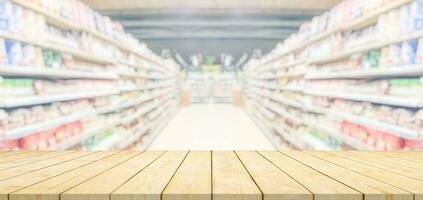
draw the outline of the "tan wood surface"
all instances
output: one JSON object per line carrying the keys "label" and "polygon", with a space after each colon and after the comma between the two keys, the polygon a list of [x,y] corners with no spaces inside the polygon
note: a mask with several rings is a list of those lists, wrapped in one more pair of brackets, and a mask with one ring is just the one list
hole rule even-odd
{"label": "tan wood surface", "polygon": [[164,191],[162,195],[162,200],[211,200],[211,189],[212,187],[211,182],[212,178],[211,169],[212,165],[211,160],[211,152],[190,152],[185,159]]}
{"label": "tan wood surface", "polygon": [[362,193],[355,190],[350,187],[339,182],[330,177],[315,170],[285,155],[279,152],[265,151],[267,152],[260,152],[262,155],[275,165],[281,170],[288,174],[294,179],[303,185],[314,194],[314,200],[330,200],[335,199],[354,200],[358,200],[362,199]]}
{"label": "tan wood surface", "polygon": [[312,200],[313,196],[310,192],[299,183],[286,174],[275,166],[269,163],[266,159],[256,152],[236,152],[239,158],[262,192],[264,199],[275,200]]}
{"label": "tan wood surface", "polygon": [[415,200],[423,200],[423,182],[418,180],[397,174],[389,171],[385,171],[379,168],[367,165],[367,164],[355,162],[351,160],[341,157],[337,156],[334,154],[327,152],[306,152],[319,158],[333,163],[338,165],[342,167],[359,173],[367,176],[381,181],[385,183],[393,185],[407,191],[411,192],[415,194]]}
{"label": "tan wood surface", "polygon": [[354,151],[336,152],[293,151],[289,152],[261,151],[191,152],[121,151],[87,152],[79,151],[35,152],[0,152],[0,200],[139,200],[143,199],[154,200],[226,200],[239,199],[270,200],[274,199],[307,200],[423,200],[423,182],[422,178],[423,166],[419,158],[423,158],[423,152],[358,152]]}
{"label": "tan wood surface", "polygon": [[145,152],[117,166],[112,169],[105,172],[61,194],[61,200],[85,200],[89,199],[102,200],[106,200],[110,199],[110,194],[123,184],[145,168],[147,166],[161,156],[165,152]]}
{"label": "tan wood surface", "polygon": [[180,165],[186,156],[188,152],[167,152],[157,160],[127,182],[119,188],[114,192],[112,193],[111,200],[130,200],[134,199],[141,200],[161,200],[161,194]]}
{"label": "tan wood surface", "polygon": [[[52,178],[33,185],[13,193],[8,197],[12,200],[35,200],[33,199],[42,200],[48,199],[51,200],[59,200],[61,193],[97,175],[102,172],[111,168],[139,154],[139,152],[120,152],[113,155],[89,164],[68,172],[62,174]],[[48,187],[52,185],[57,185],[54,187]]]}
{"label": "tan wood surface", "polygon": [[285,154],[307,165],[312,168],[321,172],[363,193],[366,200],[379,200],[383,199],[390,200],[413,200],[413,195],[408,192],[374,179],[368,177],[347,169],[340,167],[335,164],[328,162],[310,155],[302,152],[293,151],[291,152],[282,152]]}
{"label": "tan wood surface", "polygon": [[[416,163],[412,162],[406,162],[403,160],[396,160],[396,162],[391,161],[387,158],[384,159],[376,158],[367,153],[365,154],[357,152],[353,152],[347,151],[349,152],[343,152],[342,156],[347,157],[354,160],[359,162],[366,163],[369,165],[373,166],[389,171],[401,174],[402,175],[421,180],[423,180],[423,166],[417,165]],[[409,165],[406,164],[411,164]]]}
{"label": "tan wood surface", "polygon": [[213,200],[227,200],[234,199],[257,200],[262,199],[262,195],[259,189],[255,183],[253,179],[243,165],[234,152],[212,152],[212,168]]}
{"label": "tan wood surface", "polygon": [[16,151],[10,151],[12,152],[7,152],[1,155],[0,159],[0,163],[2,163],[14,161],[24,158],[31,157],[38,155],[41,155],[46,153],[48,152],[21,152],[23,153]]}

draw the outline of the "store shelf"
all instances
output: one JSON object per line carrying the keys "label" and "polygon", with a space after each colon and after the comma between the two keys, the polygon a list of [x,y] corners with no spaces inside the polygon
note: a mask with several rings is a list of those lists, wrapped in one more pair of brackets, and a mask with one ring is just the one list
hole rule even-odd
{"label": "store shelf", "polygon": [[11,0],[13,3],[21,6],[28,9],[36,12],[44,16],[47,22],[54,25],[64,29],[73,29],[71,30],[79,29],[79,26],[78,26],[73,22],[55,13],[28,1],[24,0]]}
{"label": "store shelf", "polygon": [[345,24],[342,28],[342,30],[358,30],[366,27],[376,23],[378,20],[379,16],[388,12],[394,9],[399,8],[403,6],[412,2],[414,0],[397,0],[386,4],[386,6],[380,7],[376,9],[371,11],[367,14],[355,20],[350,23]]}
{"label": "store shelf", "polygon": [[88,52],[76,49],[71,48],[58,44],[47,43],[41,40],[37,39],[31,39],[8,33],[2,32],[0,32],[0,37],[11,40],[32,44],[39,47],[65,53],[72,55],[77,58],[84,60],[101,64],[112,64],[116,62],[114,59],[107,56],[101,55],[96,55],[91,52]]}
{"label": "store shelf", "polygon": [[138,140],[145,134],[150,130],[150,129],[149,125],[144,124],[141,128],[128,137],[127,137],[122,141],[124,142],[119,143],[117,146],[118,149],[127,149],[128,147],[129,146],[134,143]]}
{"label": "store shelf", "polygon": [[304,119],[305,125],[319,130],[343,143],[356,149],[365,150],[376,150],[376,149],[366,144],[356,140],[340,132],[335,129],[328,126],[323,123],[317,122],[312,122]]}
{"label": "store shelf", "polygon": [[281,103],[287,106],[289,106],[300,109],[304,108],[303,104],[301,102],[294,100],[296,99],[291,99],[287,97],[285,97],[281,94],[273,94],[271,98],[271,99]]}
{"label": "store shelf", "polygon": [[374,49],[378,49],[388,45],[405,41],[416,39],[423,37],[423,32],[418,32],[412,34],[396,38],[391,40],[385,41],[378,41],[370,42],[365,45],[361,45],[357,47],[341,51],[337,53],[333,53],[329,55],[325,56],[320,56],[316,58],[310,58],[307,62],[310,64],[321,64],[336,61],[341,59],[346,58],[354,54],[363,52],[367,52]]}
{"label": "store shelf", "polygon": [[[47,22],[51,24],[55,25],[64,29],[72,30],[83,31],[92,35],[102,40],[111,44],[118,48],[127,52],[134,53],[141,57],[146,61],[157,65],[164,66],[162,63],[156,61],[149,58],[143,54],[128,45],[122,43],[104,34],[92,29],[80,26],[76,23],[61,16],[55,13],[37,5],[33,3],[23,0],[12,0],[13,3],[34,11],[44,16],[45,16]],[[81,54],[77,53],[75,56],[84,56]],[[107,61],[112,63],[117,62],[114,60]],[[101,61],[102,59],[96,60]],[[88,58],[90,57],[85,57]]]}
{"label": "store shelf", "polygon": [[65,150],[70,148],[88,139],[89,138],[94,136],[100,132],[108,128],[117,126],[117,125],[121,123],[121,119],[119,119],[108,122],[106,123],[108,124],[100,124],[85,131],[79,135],[71,138],[65,141],[54,146],[49,148],[49,150]]}
{"label": "store shelf", "polygon": [[118,72],[119,75],[125,77],[135,78],[139,78],[148,79],[148,75],[143,73],[127,72]]}
{"label": "store shelf", "polygon": [[278,70],[290,68],[298,65],[306,64],[307,59],[301,59],[285,64],[280,64],[279,66],[273,67],[269,67],[257,68],[257,73],[262,73],[266,71],[273,70]]}
{"label": "store shelf", "polygon": [[278,87],[277,88],[277,89],[286,91],[297,92],[301,93],[304,92],[305,88],[301,86],[280,86]]}
{"label": "store shelf", "polygon": [[311,135],[307,134],[308,135],[305,135],[301,138],[304,143],[310,148],[310,150],[328,151],[332,151],[336,150],[329,146],[323,143],[323,142],[316,138]]}
{"label": "store shelf", "polygon": [[11,140],[16,139],[42,131],[57,127],[76,121],[80,120],[84,118],[92,115],[96,115],[109,112],[110,111],[116,109],[114,106],[110,106],[112,107],[99,108],[95,110],[83,112],[78,113],[67,116],[62,117],[43,122],[41,122],[34,124],[27,125],[22,127],[11,130],[6,130],[4,136],[5,134],[5,138]]}
{"label": "store shelf", "polygon": [[320,96],[324,97],[335,98],[346,99],[356,101],[362,101],[374,103],[387,105],[404,107],[413,108],[423,108],[423,102],[416,98],[410,98],[391,96],[376,95],[366,94],[358,94],[338,92],[336,91],[331,92],[327,92],[315,90],[307,90],[306,89],[305,94],[316,96]]}
{"label": "store shelf", "polygon": [[120,134],[114,133],[114,134],[108,137],[95,146],[88,149],[90,151],[104,151],[112,149],[115,149],[115,147],[119,141],[121,137]]}
{"label": "store shelf", "polygon": [[258,114],[251,110],[247,108],[246,111],[252,119],[258,128],[263,132],[266,137],[271,143],[275,149],[280,150],[291,150],[288,147],[280,144],[277,144],[274,138],[273,137],[273,133],[268,129],[264,123],[264,119],[261,119],[258,115]]}
{"label": "store shelf", "polygon": [[157,123],[151,123],[153,124],[151,128],[152,129],[154,129],[154,131],[152,131],[147,135],[146,136],[145,140],[146,142],[140,146],[135,149],[139,150],[143,150],[142,151],[146,150],[150,147],[152,143],[163,130],[166,126],[171,120],[177,112],[176,113],[176,108],[171,108],[170,110],[164,113],[163,113],[161,117],[157,119]]}
{"label": "store shelf", "polygon": [[110,96],[119,94],[119,91],[112,90],[110,91],[84,92],[69,94],[42,95],[38,95],[21,97],[16,97],[12,98],[4,99],[0,101],[0,108],[12,108],[35,105],[53,103],[53,102],[70,101],[80,99],[89,98],[93,98],[106,96]]}
{"label": "store shelf", "polygon": [[302,142],[300,137],[291,135],[291,134],[284,130],[282,126],[280,125],[276,125],[275,123],[274,128],[279,135],[286,141],[293,145],[294,146],[298,149],[307,149],[305,144]]}
{"label": "store shelf", "polygon": [[148,89],[146,88],[148,87],[143,86],[125,86],[127,87],[123,87],[118,90],[122,93],[127,92],[139,91]]}
{"label": "store shelf", "polygon": [[347,121],[367,127],[390,133],[390,134],[398,136],[402,138],[411,139],[421,139],[420,135],[417,131],[402,127],[382,122],[379,122],[365,117],[357,116],[352,115],[340,112],[335,112],[331,111],[330,113],[340,119],[343,119]]}
{"label": "store shelf", "polygon": [[146,102],[150,100],[154,99],[154,96],[150,94],[146,95],[144,95],[137,99],[132,101],[126,102],[120,105],[120,109],[124,109],[128,108],[133,107],[141,103]]}
{"label": "store shelf", "polygon": [[135,113],[122,119],[122,124],[127,124],[136,120],[140,117],[153,110],[160,104],[156,103],[153,103],[148,105],[143,107],[143,108],[139,110]]}
{"label": "store shelf", "polygon": [[104,72],[87,72],[72,70],[60,69],[56,69],[41,67],[30,66],[8,65],[0,64],[0,76],[10,76],[25,77],[48,78],[53,78],[76,79],[96,79],[111,80],[115,80],[119,78],[116,74]]}
{"label": "store shelf", "polygon": [[[320,33],[305,41],[289,49],[283,51],[279,54],[273,58],[261,64],[266,65],[273,63],[277,61],[281,58],[295,51],[303,48],[323,39],[328,37],[333,34],[340,31],[350,30],[354,30],[359,29],[372,24],[376,23],[379,16],[404,5],[408,4],[412,2],[412,0],[400,0],[388,3],[384,6],[372,11],[366,15],[358,18],[350,22],[348,22],[343,25],[327,31]],[[347,52],[343,53],[335,54],[335,56],[329,56],[325,58],[308,61],[310,63],[314,63],[325,62],[329,59],[338,59],[349,55],[356,52],[377,48],[379,48],[371,45],[366,48],[362,49],[357,49],[346,54]],[[385,44],[379,44],[379,46],[386,46],[386,42]],[[402,39],[398,41],[408,40],[406,39]],[[389,43],[395,43],[394,41]]]}
{"label": "store shelf", "polygon": [[303,124],[303,120],[296,116],[290,113],[285,109],[273,104],[268,103],[264,103],[264,104],[267,108],[281,116],[290,121],[298,125],[302,125]]}
{"label": "store shelf", "polygon": [[406,65],[387,67],[380,67],[378,68],[366,69],[348,70],[336,72],[316,72],[308,73],[305,77],[305,79],[311,79],[309,80],[318,79],[338,79],[349,78],[353,79],[364,78],[383,78],[410,77],[423,76],[423,65],[419,64],[413,65]]}

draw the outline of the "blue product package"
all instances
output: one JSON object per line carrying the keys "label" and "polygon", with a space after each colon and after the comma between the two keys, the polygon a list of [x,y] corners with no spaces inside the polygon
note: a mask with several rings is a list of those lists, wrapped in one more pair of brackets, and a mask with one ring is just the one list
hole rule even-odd
{"label": "blue product package", "polygon": [[13,12],[12,5],[9,1],[5,0],[0,0],[0,31],[9,31],[12,24],[11,24],[13,17]]}
{"label": "blue product package", "polygon": [[411,5],[411,10],[412,26],[412,30],[414,31],[418,31],[423,30],[423,0],[415,0]]}
{"label": "blue product package", "polygon": [[416,62],[416,58],[418,42],[417,40],[410,40],[412,41],[407,41],[402,43],[401,52],[401,64],[413,64]]}
{"label": "blue product package", "polygon": [[11,64],[19,64],[20,60],[21,62],[22,54],[21,43],[16,41],[6,40],[5,44],[8,57],[8,63]]}

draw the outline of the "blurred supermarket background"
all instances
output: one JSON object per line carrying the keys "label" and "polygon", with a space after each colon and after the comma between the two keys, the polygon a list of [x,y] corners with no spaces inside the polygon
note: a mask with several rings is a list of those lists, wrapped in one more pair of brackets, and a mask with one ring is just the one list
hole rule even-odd
{"label": "blurred supermarket background", "polygon": [[319,1],[299,0],[181,0],[177,1],[123,0],[0,0],[0,150],[120,150],[127,149],[146,150],[286,150],[290,149],[303,150],[404,150],[423,149],[423,0],[323,0]]}

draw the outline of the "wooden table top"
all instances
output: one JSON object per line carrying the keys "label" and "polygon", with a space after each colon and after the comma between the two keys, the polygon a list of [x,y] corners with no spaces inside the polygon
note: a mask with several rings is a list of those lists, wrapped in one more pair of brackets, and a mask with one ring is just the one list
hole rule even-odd
{"label": "wooden table top", "polygon": [[291,200],[363,200],[423,200],[423,152],[360,152],[356,151],[334,152],[291,151],[287,152],[260,151],[214,152],[161,152],[115,151],[95,152],[73,151],[41,152],[20,151],[16,152],[0,152],[0,200],[126,200],[156,199],[173,200],[243,199],[248,200],[264,199]]}

